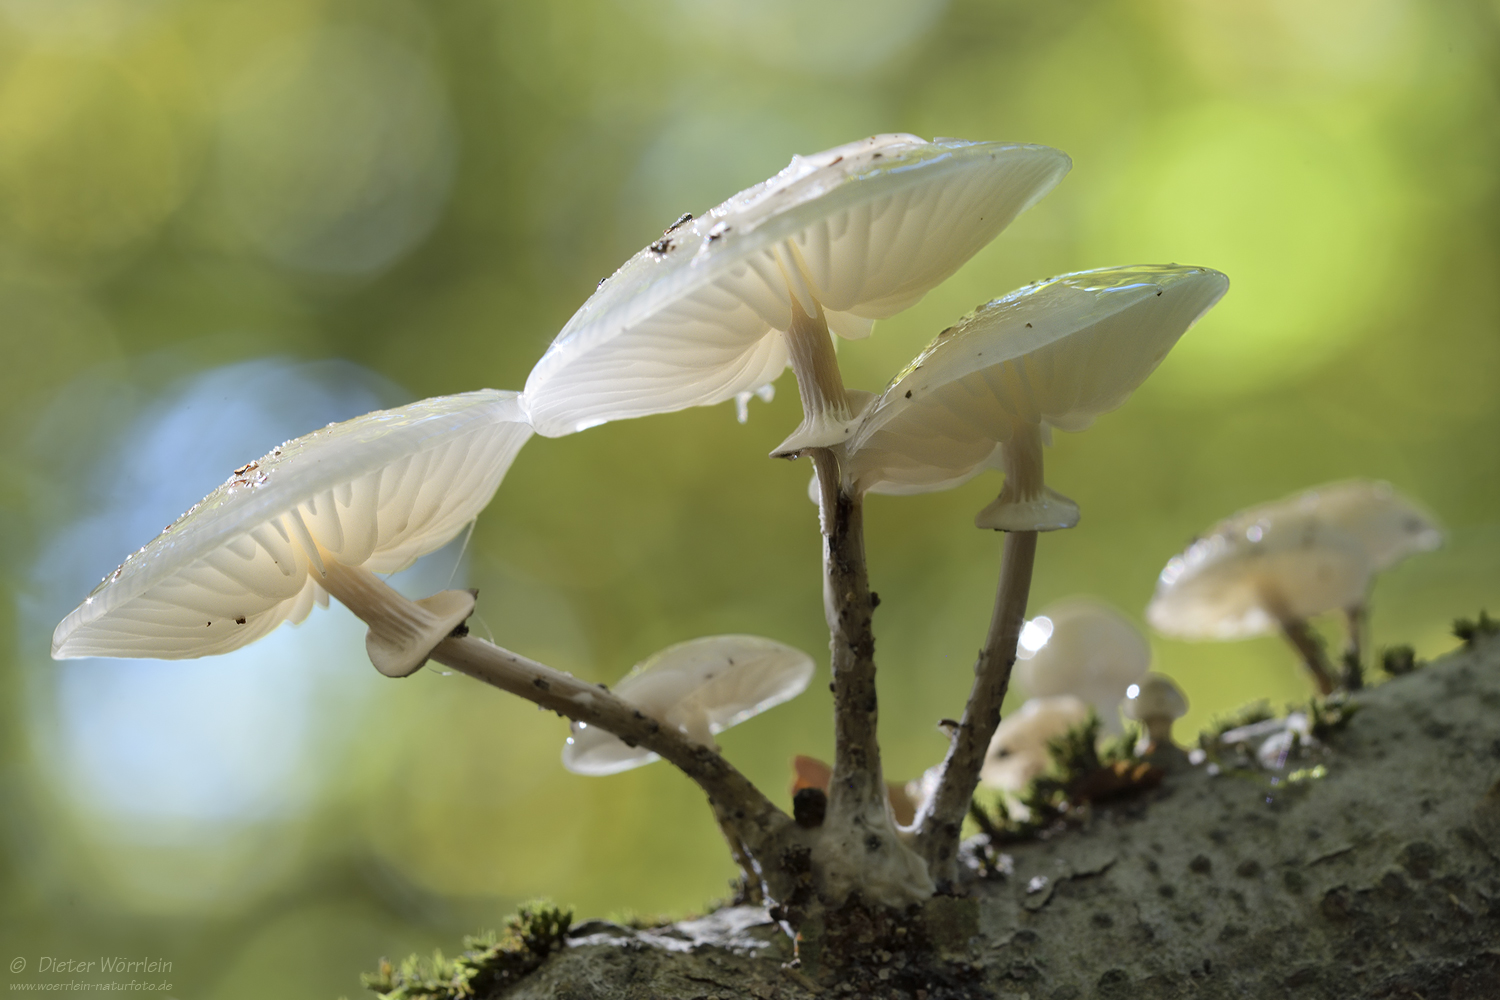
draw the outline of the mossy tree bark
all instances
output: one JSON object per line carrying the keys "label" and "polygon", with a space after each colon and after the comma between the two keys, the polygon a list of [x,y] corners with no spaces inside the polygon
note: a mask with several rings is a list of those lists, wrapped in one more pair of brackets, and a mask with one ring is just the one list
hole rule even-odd
{"label": "mossy tree bark", "polygon": [[1075,827],[1043,841],[1010,846],[1008,876],[967,883],[968,898],[939,897],[880,926],[866,921],[844,943],[854,965],[834,972],[811,961],[790,969],[791,944],[760,908],[736,906],[698,920],[642,931],[591,920],[575,926],[566,946],[523,981],[496,995],[511,998],[786,998],[851,996],[1053,998],[1331,998],[1495,998],[1500,993],[1500,638],[1491,633],[1424,669],[1359,693],[1353,719],[1287,769],[1324,767],[1326,775],[1272,785],[1266,772],[1185,768],[1142,797],[1095,810]]}

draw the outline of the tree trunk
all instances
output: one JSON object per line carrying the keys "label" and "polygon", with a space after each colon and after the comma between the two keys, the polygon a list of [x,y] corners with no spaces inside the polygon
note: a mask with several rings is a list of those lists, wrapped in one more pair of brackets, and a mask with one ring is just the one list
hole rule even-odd
{"label": "tree trunk", "polygon": [[731,907],[697,920],[642,931],[586,920],[536,972],[496,996],[561,1000],[673,998],[946,997],[1047,998],[1328,998],[1332,1000],[1498,998],[1500,986],[1500,636],[1485,634],[1440,662],[1355,695],[1359,709],[1345,726],[1289,763],[1283,776],[1302,769],[1304,779],[1272,783],[1266,771],[1193,767],[1169,774],[1163,785],[1134,799],[1095,809],[1077,825],[1048,839],[1006,847],[1008,875],[966,883],[969,898],[940,897],[882,924],[878,916],[849,930],[840,952],[855,959],[840,971],[816,961],[827,943],[809,940],[796,967],[792,943],[760,907]]}

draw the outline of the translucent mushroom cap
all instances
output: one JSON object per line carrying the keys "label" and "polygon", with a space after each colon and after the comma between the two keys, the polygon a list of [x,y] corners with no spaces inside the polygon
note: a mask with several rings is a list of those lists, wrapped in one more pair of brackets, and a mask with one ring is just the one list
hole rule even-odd
{"label": "translucent mushroom cap", "polygon": [[327,594],[308,570],[327,558],[375,572],[395,572],[449,541],[486,506],[531,430],[513,392],[482,390],[370,413],[282,444],[267,455],[236,470],[228,480],[110,574],[54,631],[52,654],[56,659],[92,656],[189,658],[227,652],[256,640],[284,621],[301,622],[315,602],[326,604]]}
{"label": "translucent mushroom cap", "polygon": [[1048,742],[1089,719],[1090,705],[1070,694],[1029,699],[1016,711],[1002,719],[993,736],[981,769],[980,780],[984,786],[1019,793],[1033,779],[1046,771],[1049,764]]}
{"label": "translucent mushroom cap", "polygon": [[1107,604],[1089,597],[1075,597],[1053,603],[1028,622],[1021,632],[1015,671],[1017,681],[1034,696],[1074,695],[1093,706],[1107,732],[1120,733],[1123,728],[1118,719],[1118,706],[1128,686],[1141,680],[1150,668],[1151,652],[1148,642],[1128,619]]}
{"label": "translucent mushroom cap", "polygon": [[[813,660],[800,650],[758,636],[728,635],[701,638],[668,647],[640,663],[614,689],[614,694],[660,722],[680,730],[699,743],[713,746],[713,735],[802,693],[814,672]],[[630,747],[617,737],[598,728],[575,722],[561,757],[567,770],[586,775],[608,775],[656,761],[658,755],[639,747]]]}
{"label": "translucent mushroom cap", "polygon": [[1373,572],[1379,572],[1412,555],[1440,547],[1444,539],[1442,528],[1434,516],[1415,502],[1397,493],[1389,483],[1365,480],[1351,480],[1322,485],[1268,507],[1283,505],[1293,509],[1307,509],[1331,525],[1348,533],[1364,547]]}
{"label": "translucent mushroom cap", "polygon": [[997,235],[1018,214],[1055,186],[1072,164],[1064,154],[1049,147],[942,139],[927,142],[909,134],[875,136],[809,156],[798,156],[776,176],[735,195],[706,214],[674,226],[609,277],[565,326],[528,378],[523,398],[538,433],[556,437],[612,420],[717,403],[771,383],[789,363],[785,339],[774,332],[789,329],[794,294],[810,316],[820,304],[832,331],[848,338],[865,337],[872,322],[911,306]]}
{"label": "translucent mushroom cap", "polygon": [[1163,633],[1181,638],[1231,640],[1276,632],[1283,621],[1302,620],[1327,612],[1353,607],[1363,601],[1371,575],[1371,561],[1359,540],[1318,513],[1314,498],[1305,496],[1249,509],[1220,522],[1169,562],[1161,572],[1156,591],[1145,612],[1149,624]]}
{"label": "translucent mushroom cap", "polygon": [[857,489],[883,493],[916,493],[949,488],[996,464],[998,446],[1027,424],[1067,431],[1083,431],[1098,416],[1121,405],[1162,360],[1186,330],[1227,292],[1228,278],[1211,269],[1170,265],[1111,268],[1073,273],[1023,288],[980,307],[943,332],[890,384],[867,414],[846,448],[848,482]]}
{"label": "translucent mushroom cap", "polygon": [[1127,718],[1144,723],[1157,722],[1169,722],[1186,715],[1188,704],[1186,697],[1171,679],[1162,674],[1150,673],[1138,684],[1131,684],[1119,709]]}

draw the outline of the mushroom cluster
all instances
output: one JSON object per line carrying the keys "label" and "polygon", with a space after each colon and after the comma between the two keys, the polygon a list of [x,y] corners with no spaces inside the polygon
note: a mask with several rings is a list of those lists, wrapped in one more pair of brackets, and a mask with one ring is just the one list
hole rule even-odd
{"label": "mushroom cluster", "polygon": [[[1171,754],[1171,722],[1187,708],[1183,695],[1150,669],[1150,646],[1123,615],[1089,598],[1058,602],[1025,621],[1038,534],[1077,526],[1083,513],[1045,474],[1044,450],[1056,432],[1080,432],[1125,403],[1190,327],[1226,293],[1229,279],[1212,269],[1174,264],[1096,268],[1037,282],[988,302],[946,328],[878,393],[846,387],[833,345],[858,340],[946,279],[1063,178],[1072,161],[1048,146],[878,135],[806,157],[698,217],[684,216],[607,278],[560,331],[518,393],[488,390],[426,400],[315,431],[248,465],[113,574],[56,628],[53,656],[203,656],[244,645],[334,596],[368,624],[367,653],[380,673],[400,678],[435,660],[572,720],[562,759],[572,773],[603,776],[665,758],[703,788],[752,896],[795,904],[788,920],[839,907],[855,893],[867,903],[904,907],[958,884],[961,826],[980,782],[1016,791],[1045,768],[1047,740],[1097,714],[1108,732],[1121,731],[1117,708],[1144,725],[1153,754]],[[799,758],[793,813],[776,805],[723,756],[716,734],[803,691],[817,669],[811,657],[772,639],[733,634],[682,642],[653,655],[609,690],[466,633],[476,593],[455,589],[412,602],[379,578],[453,538],[485,508],[523,444],[617,420],[731,401],[743,408],[791,367],[803,411],[772,456],[811,459],[819,516],[834,715],[832,764]],[[914,783],[886,782],[878,739],[875,646],[863,534],[864,497],[948,490],[989,470],[1004,476],[994,500],[975,514],[975,526],[1004,533],[995,604],[962,715],[944,723],[946,755]],[[1169,635],[1229,638],[1277,629],[1298,645],[1323,689],[1339,683],[1306,623],[1326,610],[1346,613],[1356,665],[1371,574],[1442,538],[1433,518],[1380,483],[1340,483],[1227,519],[1168,565],[1146,617]],[[1001,720],[1013,668],[1032,699]]]}

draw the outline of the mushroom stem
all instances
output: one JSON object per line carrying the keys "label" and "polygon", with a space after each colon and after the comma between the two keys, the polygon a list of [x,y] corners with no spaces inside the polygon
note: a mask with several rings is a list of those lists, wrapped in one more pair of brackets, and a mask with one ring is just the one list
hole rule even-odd
{"label": "mushroom stem", "polygon": [[[796,825],[712,746],[700,742],[675,727],[660,723],[609,691],[472,636],[451,635],[467,616],[467,612],[426,645],[424,641],[417,665],[429,658],[568,718],[607,730],[631,745],[641,745],[678,767],[704,790],[735,857],[743,865],[746,855],[759,864],[744,868],[748,878],[762,885],[772,898],[787,899],[794,888],[778,864],[770,863],[797,835]],[[329,591],[372,628],[369,642],[392,628],[389,623],[416,622],[430,625],[425,603],[409,600],[369,571],[340,564],[322,552],[327,574],[320,580]],[[473,606],[472,591],[444,592],[460,594]]]}
{"label": "mushroom stem", "polygon": [[1321,639],[1314,633],[1305,620],[1289,617],[1281,617],[1279,623],[1283,637],[1298,652],[1321,694],[1327,695],[1333,692],[1337,686],[1336,676],[1327,658]]}
{"label": "mushroom stem", "polygon": [[963,820],[967,814],[988,748],[1000,720],[1000,712],[1016,657],[1017,644],[1025,615],[1037,543],[1036,531],[1020,531],[1006,533],[996,600],[985,644],[975,664],[975,682],[944,762],[937,789],[917,819],[918,850],[926,859],[939,889],[952,884],[957,875],[957,852]]}
{"label": "mushroom stem", "polygon": [[795,457],[805,449],[842,443],[850,429],[853,413],[842,379],[832,341],[821,304],[809,296],[811,311],[806,310],[799,295],[791,295],[791,322],[785,335],[790,361],[798,386],[804,417],[798,428],[771,453],[773,457]]}
{"label": "mushroom stem", "polygon": [[813,848],[813,860],[821,879],[820,890],[827,900],[839,902],[858,889],[867,900],[900,906],[927,898],[933,889],[924,863],[903,841],[898,833],[884,781],[877,735],[878,707],[872,621],[875,599],[869,590],[863,539],[862,495],[843,488],[838,457],[831,449],[809,449],[817,475],[824,546],[824,603],[830,638],[835,716],[835,754],[828,790],[827,811]]}
{"label": "mushroom stem", "polygon": [[370,571],[338,562],[328,552],[314,549],[324,570],[319,574],[315,568],[310,571],[314,579],[369,626],[365,647],[373,665],[387,677],[404,677],[416,672],[427,660],[433,647],[473,612],[475,594],[471,591],[444,591],[419,601],[408,600]]}
{"label": "mushroom stem", "polygon": [[824,538],[823,562],[825,615],[830,632],[831,662],[835,708],[835,755],[830,793],[833,804],[842,798],[864,801],[884,801],[884,788],[877,734],[878,708],[872,620],[874,605],[869,589],[863,541],[862,497],[841,488],[838,458],[828,449],[814,449],[811,454],[819,481],[821,527]]}
{"label": "mushroom stem", "polygon": [[604,729],[632,745],[641,745],[676,766],[703,789],[736,859],[743,864],[746,854],[757,863],[744,872],[753,882],[761,882],[772,899],[787,899],[794,888],[774,861],[798,834],[794,822],[714,749],[695,741],[672,726],[665,726],[602,687],[590,684],[471,635],[448,637],[432,651],[431,659],[567,718]]}
{"label": "mushroom stem", "polygon": [[1344,654],[1344,669],[1343,673],[1344,687],[1349,690],[1357,690],[1363,687],[1363,663],[1362,659],[1365,633],[1368,626],[1368,605],[1362,601],[1344,610],[1348,639]]}
{"label": "mushroom stem", "polygon": [[1017,532],[1060,530],[1076,526],[1080,517],[1076,503],[1045,485],[1042,430],[1039,423],[1021,422],[1015,426],[1009,438],[999,444],[1001,464],[1005,477],[1001,492],[996,499],[976,516],[975,523],[978,528]]}

